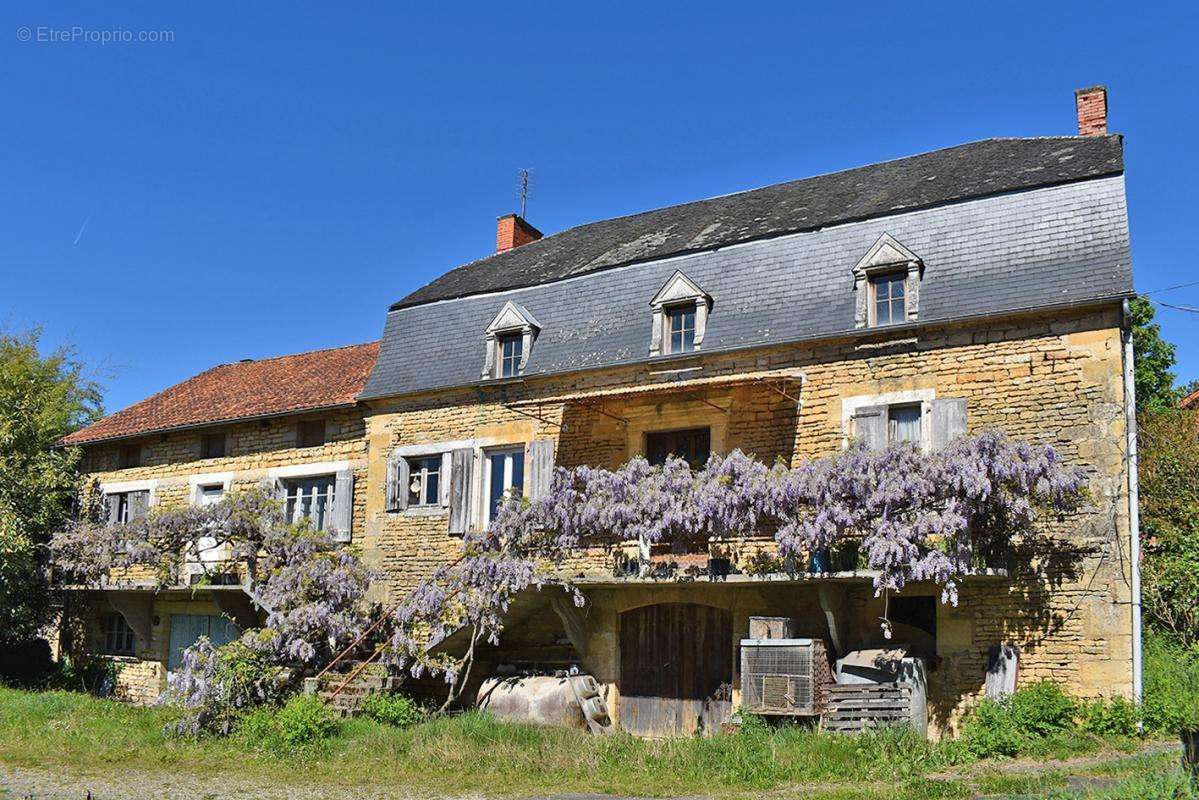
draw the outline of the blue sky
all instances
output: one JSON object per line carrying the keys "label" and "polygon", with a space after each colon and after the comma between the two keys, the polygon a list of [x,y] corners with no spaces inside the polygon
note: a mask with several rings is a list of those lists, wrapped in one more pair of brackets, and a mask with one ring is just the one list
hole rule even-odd
{"label": "blue sky", "polygon": [[[1111,129],[1124,134],[1136,283],[1141,291],[1199,280],[1199,271],[1177,252],[1199,213],[1199,150],[1194,146],[1199,73],[1193,38],[1199,18],[1195,4],[1017,3],[989,4],[608,3],[484,4],[217,4],[18,2],[5,4],[0,39],[5,78],[0,84],[0,324],[12,330],[41,324],[48,345],[71,342],[105,385],[111,411],[217,363],[371,340],[380,334],[387,305],[445,270],[493,250],[495,217],[516,210],[517,170],[535,171],[529,219],[547,233],[585,222],[996,136],[1065,135],[1075,132],[1073,89],[1098,82],[1108,85]],[[1199,377],[1199,315],[1158,308],[1166,336],[1179,345],[1181,380]],[[170,31],[173,42],[71,42],[73,26],[88,31]],[[1199,285],[1154,296],[1174,304],[1199,306]]]}

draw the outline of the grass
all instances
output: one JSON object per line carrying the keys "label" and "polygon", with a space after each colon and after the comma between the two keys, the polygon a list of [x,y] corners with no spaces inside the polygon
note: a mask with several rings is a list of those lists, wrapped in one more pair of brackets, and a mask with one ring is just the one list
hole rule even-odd
{"label": "grass", "polygon": [[[236,737],[181,740],[165,736],[161,729],[176,713],[162,708],[141,709],[80,694],[60,692],[35,693],[0,687],[0,763],[27,768],[60,769],[86,774],[118,770],[177,771],[257,777],[276,784],[298,782],[328,786],[332,795],[338,787],[382,785],[512,796],[569,791],[661,796],[699,794],[760,796],[767,791],[785,790],[808,797],[904,798],[967,797],[977,794],[1042,795],[1048,790],[1068,792],[1067,776],[1059,770],[1006,775],[994,762],[973,763],[957,743],[929,744],[901,730],[854,738],[816,734],[800,728],[770,729],[756,725],[737,735],[647,742],[623,734],[597,739],[576,731],[499,723],[480,713],[437,719],[402,729],[359,718],[345,722],[320,746],[284,755],[270,755]],[[1087,773],[1110,782],[1146,780],[1146,776],[1159,776],[1155,785],[1169,785],[1173,760],[1124,758],[1120,752],[1135,749],[1136,743],[1071,734],[1046,741],[1041,757],[1059,757],[1088,752],[1111,753],[1108,771]]]}

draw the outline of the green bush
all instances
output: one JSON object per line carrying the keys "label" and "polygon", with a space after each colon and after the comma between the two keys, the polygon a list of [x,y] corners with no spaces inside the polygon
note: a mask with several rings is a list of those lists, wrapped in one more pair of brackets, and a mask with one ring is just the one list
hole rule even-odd
{"label": "green bush", "polygon": [[1199,652],[1181,646],[1162,634],[1151,632],[1146,636],[1144,655],[1144,693],[1142,713],[1146,728],[1151,731],[1173,736],[1183,727],[1199,725]]}
{"label": "green bush", "polygon": [[369,695],[364,702],[361,710],[364,715],[379,722],[401,728],[408,727],[421,721],[425,715],[425,710],[411,699],[403,695],[388,693],[374,693]]}
{"label": "green bush", "polygon": [[1016,727],[1006,706],[1002,703],[988,699],[983,701],[970,712],[963,724],[962,739],[968,752],[978,758],[1013,757],[1019,754],[1028,744],[1028,736]]}
{"label": "green bush", "polygon": [[1010,757],[1023,753],[1033,745],[1048,738],[1074,729],[1078,705],[1055,684],[1048,681],[1042,681],[1021,689],[1000,701],[984,700],[970,712],[964,722],[962,736],[967,750],[977,758]]}
{"label": "green bush", "polygon": [[260,708],[245,716],[238,725],[237,732],[242,741],[252,749],[278,756],[304,755],[317,751],[339,728],[339,723],[320,698],[312,695],[295,695],[281,708]]}
{"label": "green bush", "polygon": [[1002,701],[1017,729],[1035,737],[1044,737],[1073,728],[1078,708],[1076,702],[1057,685],[1049,681],[1040,681],[1016,692]]}
{"label": "green bush", "polygon": [[1117,697],[1111,700],[1097,700],[1080,704],[1079,709],[1079,725],[1086,732],[1102,736],[1120,736],[1131,737],[1139,735],[1140,711],[1134,703],[1122,697]]}

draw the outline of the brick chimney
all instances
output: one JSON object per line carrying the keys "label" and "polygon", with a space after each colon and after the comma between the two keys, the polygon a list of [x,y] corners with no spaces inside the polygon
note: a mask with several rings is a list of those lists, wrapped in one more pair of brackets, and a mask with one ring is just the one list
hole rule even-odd
{"label": "brick chimney", "polygon": [[1091,87],[1075,90],[1076,99],[1078,134],[1082,136],[1105,135],[1107,131],[1107,88],[1099,84]]}
{"label": "brick chimney", "polygon": [[517,214],[509,214],[498,218],[497,229],[496,253],[504,252],[537,240],[542,238],[542,233]]}

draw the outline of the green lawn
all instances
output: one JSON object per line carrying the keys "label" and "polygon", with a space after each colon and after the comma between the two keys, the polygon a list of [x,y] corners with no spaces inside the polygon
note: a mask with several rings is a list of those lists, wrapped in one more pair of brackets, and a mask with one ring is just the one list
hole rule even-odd
{"label": "green lawn", "polygon": [[[1077,797],[1183,797],[1188,795],[1142,793],[1183,785],[1176,752],[1128,756],[1140,743],[1075,736],[1056,742],[1043,756],[1089,753],[1094,757],[1084,764],[1040,768],[1036,765],[971,761],[955,743],[928,744],[899,733],[853,738],[813,734],[799,729],[767,730],[709,738],[648,742],[621,735],[597,739],[574,731],[497,723],[480,714],[436,720],[401,730],[359,718],[342,724],[335,736],[313,751],[285,756],[262,754],[238,739],[176,740],[163,735],[162,726],[174,713],[164,708],[140,709],[75,693],[29,692],[0,687],[0,765],[87,773],[118,773],[122,770],[187,772],[257,778],[266,783],[300,782],[328,787],[330,795],[347,786],[405,786],[420,790],[510,796],[572,791],[657,796],[700,794],[758,796],[769,790],[808,797],[915,798],[1019,795]],[[1142,794],[1086,794],[1089,790],[1119,791],[1123,782]]]}

